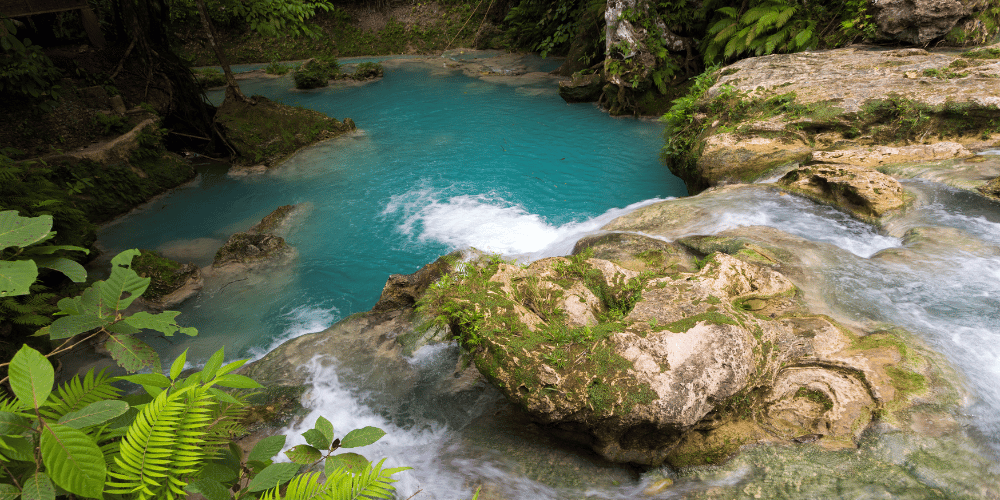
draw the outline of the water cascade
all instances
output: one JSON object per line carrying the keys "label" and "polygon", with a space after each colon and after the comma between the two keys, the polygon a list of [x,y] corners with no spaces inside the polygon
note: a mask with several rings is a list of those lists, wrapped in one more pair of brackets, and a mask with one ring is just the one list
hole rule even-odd
{"label": "water cascade", "polygon": [[[111,251],[134,247],[161,249],[167,256],[205,266],[228,235],[247,228],[279,205],[297,203],[305,208],[288,240],[299,252],[293,266],[229,282],[207,284],[205,291],[179,308],[184,321],[202,332],[192,343],[158,345],[167,360],[189,345],[196,360],[225,344],[229,356],[259,357],[285,339],[327,327],[340,318],[372,307],[389,273],[409,273],[449,250],[472,247],[525,261],[569,253],[575,241],[623,213],[663,199],[686,195],[684,185],[657,162],[661,128],[654,122],[610,118],[591,105],[564,105],[550,81],[534,80],[522,84],[480,80],[434,64],[399,60],[388,63],[385,79],[361,86],[338,86],[307,92],[290,91],[290,77],[244,81],[244,91],[356,120],[359,132],[307,149],[266,175],[231,179],[218,167],[204,167],[197,181],[104,228],[99,239]],[[667,475],[678,482],[658,499],[703,495],[725,499],[789,473],[804,478],[786,498],[931,498],[933,491],[961,491],[963,463],[937,468],[917,463],[912,443],[896,442],[892,434],[868,436],[859,451],[827,452],[808,447],[792,450],[753,449],[724,467],[680,474],[666,470],[641,474],[628,467],[609,464],[553,441],[544,441],[488,386],[473,395],[434,395],[433,387],[454,368],[457,350],[452,344],[425,347],[407,359],[416,380],[406,389],[393,391],[370,359],[338,359],[333,365],[311,367],[313,386],[304,401],[313,411],[301,425],[305,428],[323,414],[341,431],[373,424],[388,431],[385,440],[361,452],[415,468],[401,475],[400,498],[469,498],[476,484],[487,484],[488,498],[635,498],[655,479]],[[702,207],[704,214],[694,226],[678,228],[676,236],[711,234],[743,226],[769,226],[821,244],[820,288],[842,317],[862,322],[887,322],[908,328],[956,365],[973,395],[963,420],[983,447],[962,451],[996,466],[1000,436],[1000,204],[932,183],[906,182],[922,201],[883,234],[833,209],[779,193],[736,194]],[[923,444],[926,454],[940,457],[947,444]],[[532,454],[536,467],[526,471],[521,458]],[[291,428],[289,446],[303,429]]]}

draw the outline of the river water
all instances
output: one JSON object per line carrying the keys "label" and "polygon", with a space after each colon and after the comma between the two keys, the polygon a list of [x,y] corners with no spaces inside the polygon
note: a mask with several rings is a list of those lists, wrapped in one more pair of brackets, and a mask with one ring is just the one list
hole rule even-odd
{"label": "river water", "polygon": [[[289,77],[243,81],[243,91],[355,120],[360,131],[304,150],[267,175],[231,178],[219,167],[204,167],[195,182],[104,228],[99,238],[110,251],[136,247],[158,249],[175,259],[207,265],[229,234],[248,228],[279,205],[302,204],[305,209],[287,239],[299,254],[292,265],[262,277],[215,284],[180,307],[182,322],[201,330],[196,340],[156,343],[166,361],[190,347],[189,359],[203,359],[223,345],[229,357],[258,357],[287,338],[322,329],[350,314],[372,307],[389,273],[409,273],[450,250],[472,247],[526,260],[569,253],[575,241],[628,210],[686,193],[683,184],[657,161],[663,127],[654,122],[611,118],[590,104],[565,105],[550,82],[502,83],[475,78],[431,64],[395,60],[379,82],[294,92]],[[388,456],[393,464],[415,467],[400,476],[401,498],[470,498],[475,485],[487,484],[490,498],[635,498],[653,480],[666,475],[679,482],[660,497],[753,497],[755,486],[780,484],[790,476],[827,478],[759,491],[780,498],[976,498],[983,495],[959,469],[996,474],[996,450],[1000,448],[1000,247],[1000,205],[929,183],[909,182],[906,186],[924,201],[886,236],[833,210],[789,196],[735,196],[713,207],[698,227],[684,229],[684,234],[710,234],[739,226],[768,225],[830,247],[822,263],[829,285],[826,295],[848,317],[899,324],[915,332],[960,367],[974,396],[961,419],[975,439],[973,445],[895,443],[889,436],[871,436],[858,452],[827,453],[810,448],[786,452],[796,466],[777,465],[765,448],[751,451],[725,467],[682,472],[663,470],[641,474],[538,441],[537,435],[520,433],[531,424],[514,422],[497,393],[487,388],[471,397],[429,400],[419,386],[400,402],[379,394],[368,381],[377,368],[344,361],[329,368],[313,367],[315,387],[306,403],[315,410],[305,424],[324,414],[340,432],[372,424],[389,432],[381,443],[361,451],[371,458]],[[907,260],[881,258],[887,249],[902,247],[904,230],[925,225],[960,233],[968,245],[923,245]],[[454,368],[454,346],[425,347],[408,360],[429,384]],[[553,70],[551,61],[530,59],[530,69]],[[926,455],[950,466],[934,468],[917,459]],[[552,470],[539,470],[537,455],[546,455]]]}

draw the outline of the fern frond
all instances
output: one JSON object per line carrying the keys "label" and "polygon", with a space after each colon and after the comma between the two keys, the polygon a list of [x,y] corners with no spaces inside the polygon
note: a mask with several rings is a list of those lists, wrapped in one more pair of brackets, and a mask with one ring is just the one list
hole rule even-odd
{"label": "fern frond", "polygon": [[119,456],[115,457],[115,467],[109,470],[108,493],[136,494],[140,500],[185,498],[185,477],[198,471],[205,456],[203,448],[205,431],[211,420],[211,400],[206,389],[199,387],[190,387],[179,390],[162,392],[150,403],[146,405],[129,428],[121,445]]}
{"label": "fern frond", "polygon": [[777,28],[784,26],[793,16],[797,10],[795,6],[791,6],[783,10],[776,16],[774,26]]}
{"label": "fern frond", "polygon": [[60,386],[50,397],[45,408],[41,410],[42,414],[48,418],[55,420],[70,412],[79,410],[90,404],[98,401],[115,399],[119,398],[120,390],[112,385],[114,378],[106,374],[104,370],[96,374],[92,368],[84,377],[75,377]]}
{"label": "fern frond", "polygon": [[315,472],[298,475],[288,483],[284,496],[281,495],[280,491],[283,487],[279,486],[267,491],[261,498],[261,500],[317,500],[330,498],[331,493],[327,485],[320,482],[321,473]]}
{"label": "fern frond", "polygon": [[342,471],[337,472],[344,474],[336,478],[328,478],[328,483],[335,482],[335,487],[331,491],[331,500],[355,500],[364,498],[391,499],[395,490],[391,483],[396,482],[391,476],[396,473],[410,469],[406,467],[386,469],[381,468],[386,460],[382,459],[378,464],[369,464],[366,469],[355,475]]}

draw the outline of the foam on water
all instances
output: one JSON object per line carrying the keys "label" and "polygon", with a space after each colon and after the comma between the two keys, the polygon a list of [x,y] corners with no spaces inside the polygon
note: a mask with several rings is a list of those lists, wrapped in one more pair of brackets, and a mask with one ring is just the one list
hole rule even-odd
{"label": "foam on water", "polygon": [[301,305],[282,315],[282,320],[288,324],[281,335],[277,337],[266,347],[251,347],[249,357],[254,360],[259,359],[285,342],[303,335],[322,331],[334,324],[341,316],[339,310],[335,307],[316,307],[308,305]]}
{"label": "foam on water", "polygon": [[528,261],[550,256],[570,254],[575,242],[583,236],[593,233],[615,218],[634,209],[664,200],[657,198],[641,201],[623,208],[613,208],[598,216],[559,225],[550,223],[542,216],[530,213],[520,205],[509,202],[497,195],[463,195],[447,197],[441,190],[423,188],[392,196],[382,215],[402,215],[404,221],[397,227],[401,234],[425,242],[431,241],[443,244],[452,249],[474,248],[489,253],[497,253],[508,257]]}

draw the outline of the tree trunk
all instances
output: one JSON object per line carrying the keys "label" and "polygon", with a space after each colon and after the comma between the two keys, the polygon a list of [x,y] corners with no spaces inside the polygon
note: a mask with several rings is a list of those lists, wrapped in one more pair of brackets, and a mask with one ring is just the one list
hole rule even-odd
{"label": "tree trunk", "polygon": [[224,71],[227,83],[226,95],[226,99],[234,98],[247,103],[253,103],[253,101],[247,98],[242,92],[232,73],[226,57],[217,42],[213,26],[212,26],[203,0],[195,0],[207,38],[218,60]]}

